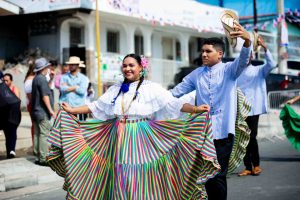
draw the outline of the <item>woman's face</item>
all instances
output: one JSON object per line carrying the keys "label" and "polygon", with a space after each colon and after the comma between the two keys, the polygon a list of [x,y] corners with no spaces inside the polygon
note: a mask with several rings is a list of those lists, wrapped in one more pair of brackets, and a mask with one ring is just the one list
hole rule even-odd
{"label": "woman's face", "polygon": [[142,71],[142,66],[138,64],[137,60],[131,57],[127,57],[123,62],[122,68],[122,72],[125,78],[130,81],[135,81],[139,80],[140,76],[140,72]]}

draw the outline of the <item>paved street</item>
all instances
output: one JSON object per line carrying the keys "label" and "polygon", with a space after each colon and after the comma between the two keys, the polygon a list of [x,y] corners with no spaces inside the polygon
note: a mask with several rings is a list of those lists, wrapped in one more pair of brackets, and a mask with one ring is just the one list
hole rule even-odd
{"label": "paved street", "polygon": [[[259,145],[260,145],[262,161],[261,165],[264,171],[260,176],[237,177],[237,172],[234,174],[229,176],[228,181],[229,192],[228,196],[228,200],[253,200],[251,199],[260,200],[298,200],[300,195],[300,153],[293,149],[287,141],[283,141],[277,140],[276,142],[264,141],[260,141]],[[64,200],[66,192],[61,189],[62,182],[58,184],[50,184],[42,190],[39,186],[34,186],[30,188],[32,193],[25,196],[21,195],[12,199],[33,200],[54,200],[52,199],[60,200]],[[243,169],[243,166],[241,166],[238,171]],[[33,192],[36,187],[37,193]]]}
{"label": "paved street", "polygon": [[[253,199],[260,200],[298,200],[300,195],[300,152],[296,151],[287,141],[280,141],[272,142],[266,141],[259,143],[261,158],[261,165],[264,171],[260,176],[256,176],[238,177],[237,174],[230,175],[228,180],[229,190],[228,200],[251,200]],[[241,166],[237,172],[243,170],[243,166]]]}

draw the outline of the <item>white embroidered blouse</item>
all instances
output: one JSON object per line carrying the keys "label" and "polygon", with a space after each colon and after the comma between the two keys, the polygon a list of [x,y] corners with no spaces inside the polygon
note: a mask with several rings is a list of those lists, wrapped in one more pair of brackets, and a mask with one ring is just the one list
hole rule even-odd
{"label": "white embroidered blouse", "polygon": [[[188,102],[184,95],[181,99],[176,98],[167,90],[158,84],[147,80],[144,80],[138,90],[137,97],[133,102],[132,100],[135,94],[138,82],[131,83],[129,87],[129,91],[124,94],[121,92],[113,104],[114,99],[117,95],[121,87],[121,83],[116,84],[112,86],[97,100],[88,104],[87,105],[96,119],[103,120],[111,119],[117,117],[121,118],[125,116],[130,119],[136,119],[145,118],[159,120],[178,119],[182,114],[181,109],[184,103]],[[123,111],[122,108],[122,103],[123,105]]]}

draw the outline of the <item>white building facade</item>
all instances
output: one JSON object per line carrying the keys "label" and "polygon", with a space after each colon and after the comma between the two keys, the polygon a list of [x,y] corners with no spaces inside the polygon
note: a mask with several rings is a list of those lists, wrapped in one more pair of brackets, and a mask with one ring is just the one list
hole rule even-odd
{"label": "white building facade", "polygon": [[[127,53],[135,53],[144,55],[149,58],[150,66],[149,79],[159,83],[166,87],[173,82],[173,77],[180,67],[187,66],[199,55],[201,40],[208,37],[225,37],[219,17],[224,8],[211,6],[188,0],[98,0],[100,16],[100,53],[101,62],[100,79],[103,85],[108,85],[122,78],[120,70],[122,59]],[[32,0],[6,0],[19,6],[23,9],[25,15],[29,15],[43,13],[54,13],[55,18],[47,17],[43,17],[37,24],[44,25],[42,19],[55,22],[52,28],[50,23],[48,33],[30,34],[29,39],[29,47],[47,50],[51,54],[61,63],[65,62],[69,56],[80,56],[86,63],[86,73],[92,82],[97,83],[99,78],[98,73],[96,43],[96,4],[95,0],[52,0],[48,1]],[[35,33],[34,30],[39,31],[39,26],[30,29],[31,33]],[[228,48],[227,56],[232,54],[232,50]]]}

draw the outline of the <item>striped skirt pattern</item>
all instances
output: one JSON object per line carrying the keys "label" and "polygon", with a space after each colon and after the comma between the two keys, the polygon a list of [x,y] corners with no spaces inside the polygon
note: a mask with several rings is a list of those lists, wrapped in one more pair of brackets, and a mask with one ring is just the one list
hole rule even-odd
{"label": "striped skirt pattern", "polygon": [[106,121],[80,122],[73,116],[63,111],[59,111],[58,116],[48,139],[50,147],[47,159],[50,166],[57,174],[65,178],[64,188],[67,192],[67,199],[84,199],[131,200],[200,199],[205,197],[204,182],[213,177],[219,172],[220,167],[217,161],[212,137],[210,117],[207,113],[192,115],[187,121],[173,120],[164,121],[140,120],[128,120],[124,122],[115,119]]}
{"label": "striped skirt pattern", "polygon": [[238,87],[237,92],[237,113],[235,125],[235,134],[232,152],[231,153],[228,168],[228,173],[233,173],[240,165],[246,153],[246,149],[248,144],[250,140],[250,135],[251,131],[245,121],[251,109],[251,105],[247,99],[245,97],[241,90]]}

